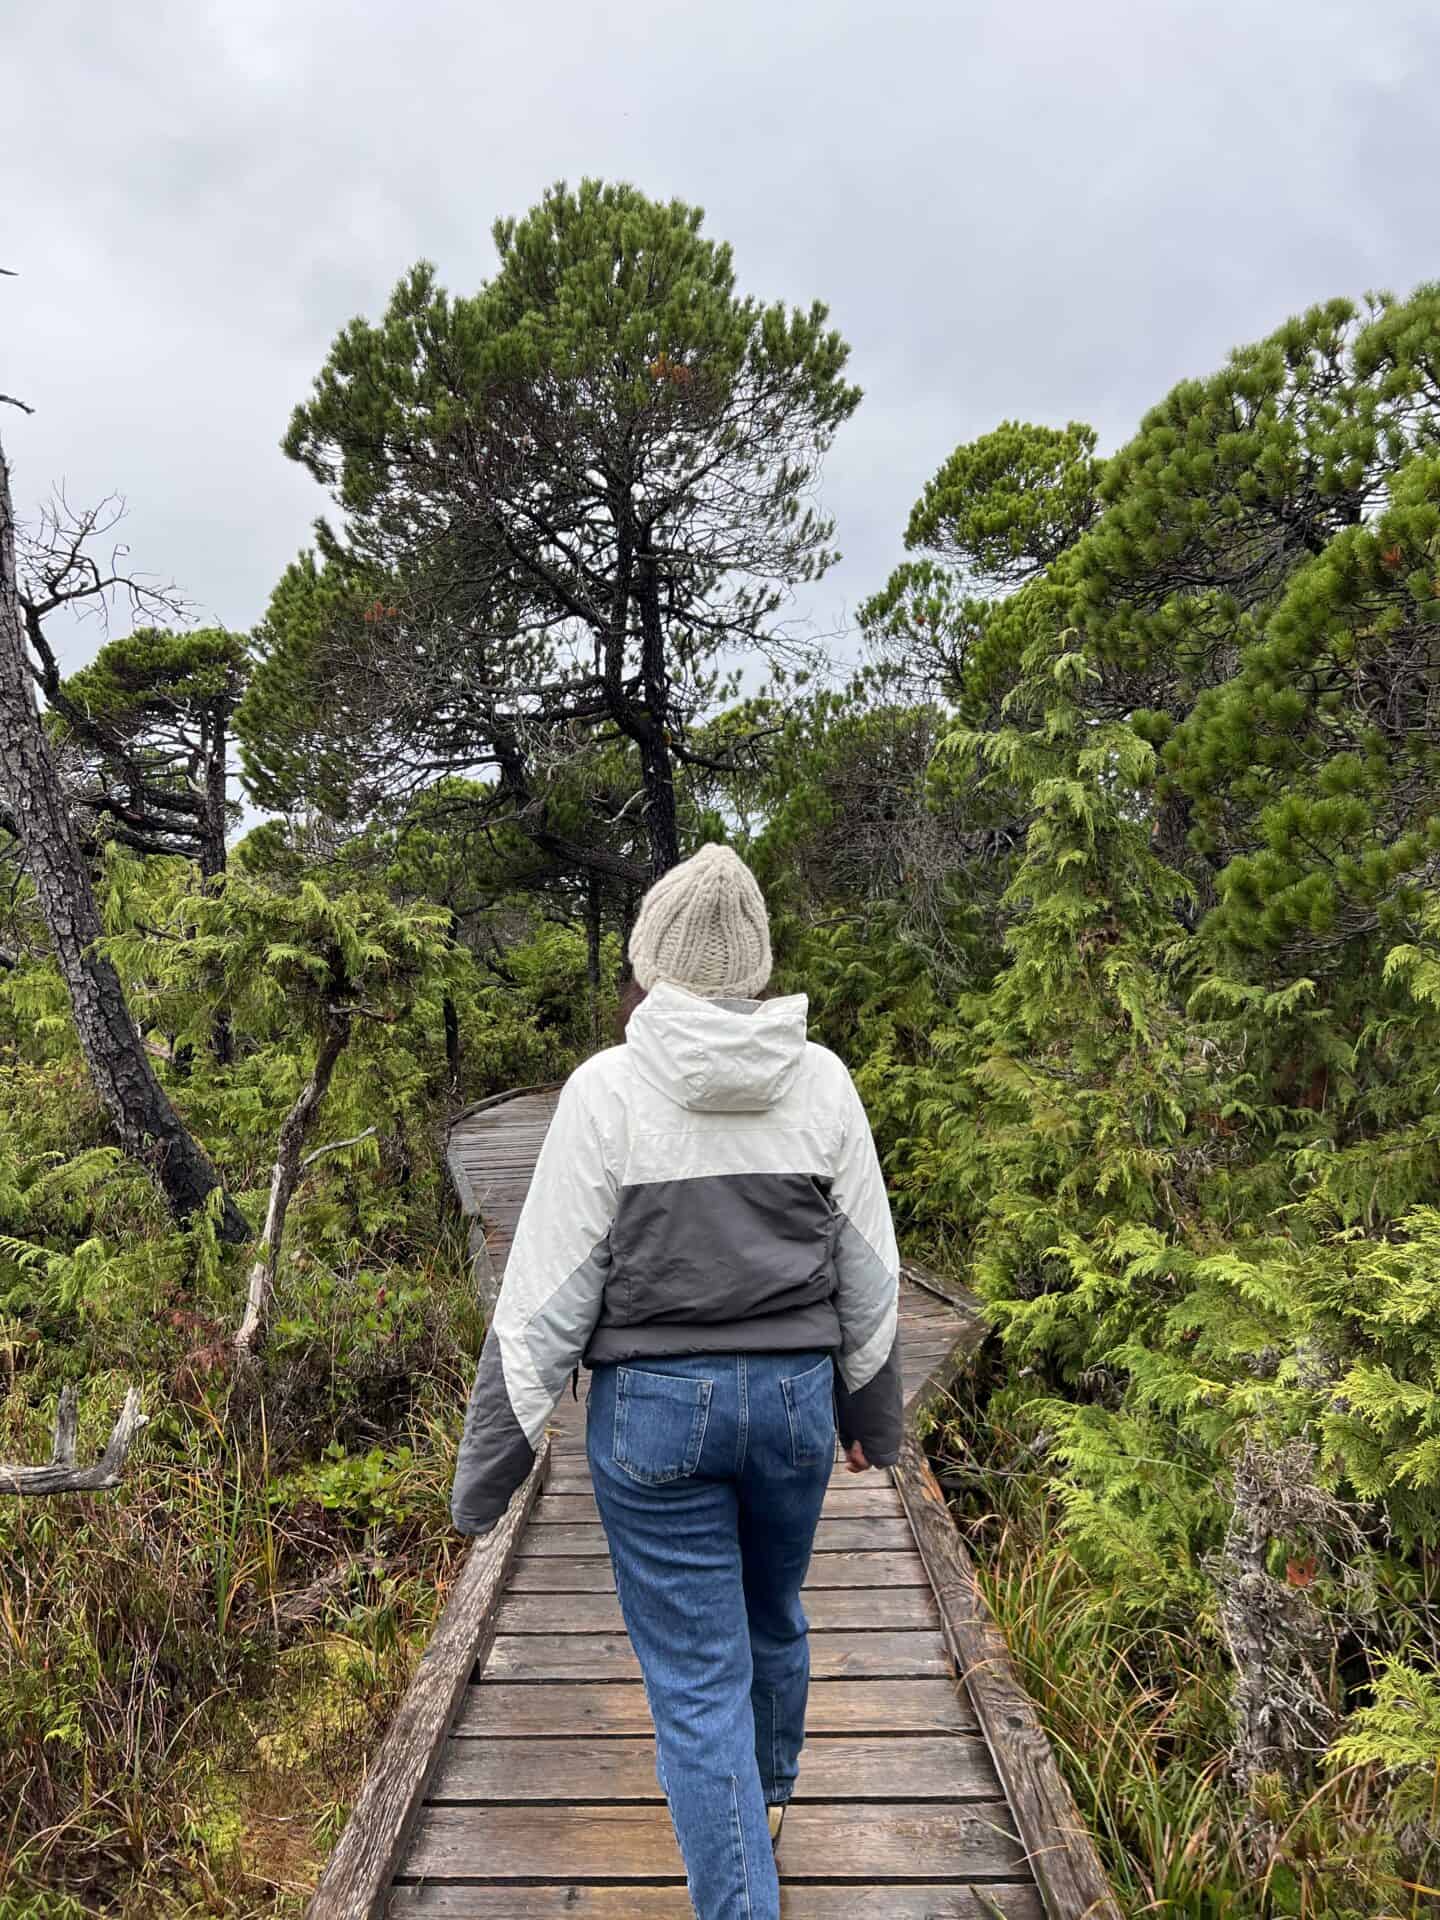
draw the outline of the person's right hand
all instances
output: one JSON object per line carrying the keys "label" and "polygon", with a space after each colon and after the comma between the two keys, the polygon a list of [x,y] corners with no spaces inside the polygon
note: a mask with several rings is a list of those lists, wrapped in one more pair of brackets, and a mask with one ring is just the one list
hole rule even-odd
{"label": "person's right hand", "polygon": [[844,1458],[849,1472],[856,1473],[868,1470],[869,1464],[861,1444],[858,1440],[845,1450]]}

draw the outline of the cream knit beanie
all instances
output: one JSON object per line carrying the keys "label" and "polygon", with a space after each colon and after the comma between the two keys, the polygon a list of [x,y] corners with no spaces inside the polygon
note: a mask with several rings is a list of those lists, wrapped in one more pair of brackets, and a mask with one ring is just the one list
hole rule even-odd
{"label": "cream knit beanie", "polygon": [[767,911],[760,887],[746,864],[728,847],[712,843],[661,877],[646,893],[630,936],[629,952],[635,978],[646,991],[662,980],[702,997],[754,997],[762,991],[770,975],[772,963]]}

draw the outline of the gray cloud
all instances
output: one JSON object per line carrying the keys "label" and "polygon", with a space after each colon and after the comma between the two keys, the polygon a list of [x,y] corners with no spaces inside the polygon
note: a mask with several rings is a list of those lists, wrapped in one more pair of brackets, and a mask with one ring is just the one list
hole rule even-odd
{"label": "gray cloud", "polygon": [[[23,11],[9,0],[2,57],[11,71],[2,151],[7,209],[0,260],[23,276],[0,284],[0,384],[38,409],[3,421],[22,512],[62,479],[75,499],[124,491],[135,559],[187,588],[204,617],[249,626],[324,500],[276,445],[338,327],[356,311],[375,313],[412,259],[431,256],[452,288],[470,289],[492,269],[491,219],[527,208],[552,179],[597,173],[704,204],[712,232],[733,242],[742,287],[761,296],[829,302],[868,398],[837,444],[825,482],[846,558],[804,610],[834,630],[892,564],[910,502],[949,447],[1006,417],[1091,420],[1113,446],[1176,378],[1203,371],[1310,300],[1440,275],[1433,202],[1440,17],[1430,0],[1397,0],[1381,15],[1363,0],[959,0],[866,6],[862,0],[623,0],[610,12],[573,0],[497,5],[318,0],[141,1],[121,10],[67,0]],[[94,644],[93,629],[69,641],[72,660]]]}

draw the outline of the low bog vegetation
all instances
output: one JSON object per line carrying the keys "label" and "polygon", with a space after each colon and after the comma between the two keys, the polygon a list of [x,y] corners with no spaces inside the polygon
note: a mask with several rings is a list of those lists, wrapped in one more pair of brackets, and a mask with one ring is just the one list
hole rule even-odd
{"label": "low bog vegetation", "polygon": [[[430,1627],[457,1551],[446,1504],[459,1415],[483,1330],[437,1156],[437,1129],[457,1097],[565,1072],[589,1028],[554,1020],[556,1007],[586,1008],[583,944],[548,930],[515,942],[514,967],[531,985],[526,994],[461,969],[451,977],[459,1032],[480,1076],[455,1091],[446,1086],[442,1002],[417,1000],[397,1024],[375,1022],[333,1082],[325,1124],[339,1137],[377,1132],[315,1164],[291,1211],[270,1338],[257,1377],[237,1377],[232,1349],[245,1254],[221,1247],[207,1218],[177,1230],[145,1176],[110,1148],[43,963],[0,982],[10,1040],[0,1079],[0,1342],[5,1370],[0,1459],[38,1462],[48,1456],[57,1389],[68,1380],[81,1392],[81,1459],[97,1454],[127,1388],[138,1385],[150,1415],[116,1492],[0,1502],[0,1804],[4,1809],[1,1913],[40,1916],[298,1912]],[[222,1068],[198,1046],[178,1089],[247,1212],[259,1214],[276,1131],[306,1068],[307,1041],[293,995],[237,1029],[240,1059]],[[125,874],[112,900],[117,945],[139,969],[161,967],[169,943],[135,933],[136,917],[156,927],[183,874]],[[209,1024],[215,998],[172,988],[173,1040],[191,1012]]]}

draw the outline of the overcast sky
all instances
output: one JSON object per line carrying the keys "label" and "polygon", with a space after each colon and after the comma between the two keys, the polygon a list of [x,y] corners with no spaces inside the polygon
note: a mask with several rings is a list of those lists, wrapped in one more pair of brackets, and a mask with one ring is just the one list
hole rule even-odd
{"label": "overcast sky", "polygon": [[205,619],[248,628],[324,501],[277,444],[337,330],[354,313],[377,315],[401,270],[425,255],[453,290],[470,291],[493,270],[491,220],[527,209],[552,180],[596,174],[703,205],[711,233],[732,242],[742,291],[830,307],[867,398],[836,444],[824,482],[845,557],[808,609],[819,627],[839,630],[897,557],[908,507],[947,450],[1005,418],[1093,421],[1108,449],[1166,389],[1315,299],[1440,277],[1440,4],[1426,0],[927,0],[499,0],[175,0],[0,2],[0,184],[0,311],[0,386],[36,408],[1,418],[22,515],[62,480],[74,500],[123,491],[135,563],[179,582]]}

